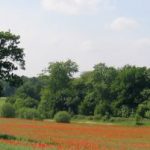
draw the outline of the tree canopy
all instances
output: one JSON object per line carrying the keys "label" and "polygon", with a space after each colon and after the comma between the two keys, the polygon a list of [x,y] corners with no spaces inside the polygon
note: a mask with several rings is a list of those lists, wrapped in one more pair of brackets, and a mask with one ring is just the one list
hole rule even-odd
{"label": "tree canopy", "polygon": [[15,73],[14,71],[18,70],[20,66],[21,69],[25,69],[25,63],[24,56],[25,56],[23,48],[21,48],[19,47],[20,41],[20,36],[12,33],[10,31],[6,32],[1,31],[0,34],[0,79],[3,80],[8,81],[13,84],[18,84],[16,83],[20,82],[20,81],[18,77]]}

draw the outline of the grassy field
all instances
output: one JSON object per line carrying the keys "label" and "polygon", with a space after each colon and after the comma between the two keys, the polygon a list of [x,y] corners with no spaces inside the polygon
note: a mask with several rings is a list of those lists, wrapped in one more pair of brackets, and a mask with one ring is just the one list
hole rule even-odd
{"label": "grassy field", "polygon": [[[135,118],[121,118],[113,117],[109,120],[104,121],[102,120],[89,119],[89,118],[84,116],[84,118],[80,119],[72,119],[72,122],[75,123],[81,123],[90,124],[94,124],[109,125],[114,125],[129,126],[136,126],[135,122]],[[144,126],[150,126],[150,119],[142,119],[141,121],[141,125]]]}
{"label": "grassy field", "polygon": [[25,147],[12,145],[1,143],[0,144],[0,150],[34,150],[30,147]]}
{"label": "grassy field", "polygon": [[0,134],[14,135],[18,139],[26,139],[17,141],[16,140],[0,139],[1,146],[7,147],[13,147],[9,150],[18,150],[13,148],[21,147],[20,150],[24,150],[24,147],[31,149],[43,149],[48,150],[46,149],[55,150],[150,150],[150,127],[142,126],[138,127],[134,126],[125,126],[105,124],[79,123],[63,124],[46,121],[33,121],[17,119],[10,119],[0,118]]}
{"label": "grassy field", "polygon": [[0,150],[41,150],[39,149],[46,150],[55,150],[57,149],[45,148],[40,148],[37,146],[24,146],[26,145],[22,146],[17,145],[4,142],[5,143],[0,143]]}

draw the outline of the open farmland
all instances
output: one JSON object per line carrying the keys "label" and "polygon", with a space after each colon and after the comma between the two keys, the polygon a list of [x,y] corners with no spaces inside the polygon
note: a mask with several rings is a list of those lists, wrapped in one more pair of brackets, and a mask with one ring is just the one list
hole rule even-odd
{"label": "open farmland", "polygon": [[20,146],[29,147],[34,149],[38,148],[42,149],[59,150],[108,150],[106,149],[113,150],[150,150],[150,127],[131,127],[123,126],[105,125],[77,124],[73,123],[69,124],[61,124],[45,121],[31,121],[15,119],[8,119],[0,118],[0,134],[12,135],[16,137],[24,139],[19,141],[11,140],[7,140],[1,139],[0,142],[4,144],[15,146],[15,145]]}

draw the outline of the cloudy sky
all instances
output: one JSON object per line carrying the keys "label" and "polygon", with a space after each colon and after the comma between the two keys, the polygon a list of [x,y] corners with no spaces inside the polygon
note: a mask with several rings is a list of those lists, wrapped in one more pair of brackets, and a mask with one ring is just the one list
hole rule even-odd
{"label": "cloudy sky", "polygon": [[0,0],[0,30],[7,31],[9,28],[13,33],[21,35],[21,45],[25,50],[26,58],[26,71],[19,73],[29,76],[34,76],[40,73],[43,69],[47,67],[49,62],[71,59],[78,63],[80,72],[91,70],[94,65],[101,62],[107,63],[107,65],[119,67],[128,64],[150,67],[150,8],[149,10],[150,0]]}

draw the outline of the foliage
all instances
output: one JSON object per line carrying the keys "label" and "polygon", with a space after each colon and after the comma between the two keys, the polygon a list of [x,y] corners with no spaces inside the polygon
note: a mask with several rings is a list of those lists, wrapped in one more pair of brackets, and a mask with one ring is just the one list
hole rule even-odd
{"label": "foliage", "polygon": [[9,103],[4,103],[1,107],[1,115],[2,117],[11,118],[15,117],[15,110],[13,106]]}
{"label": "foliage", "polygon": [[128,118],[130,116],[131,112],[128,106],[123,105],[123,107],[122,105],[120,111],[118,115],[121,117]]}
{"label": "foliage", "polygon": [[16,90],[16,94],[15,95],[22,98],[26,97],[30,97],[37,100],[40,100],[40,94],[42,87],[43,89],[43,84],[40,80],[39,78],[34,78],[36,77],[31,78],[23,77],[23,84]]}
{"label": "foliage", "polygon": [[78,67],[76,63],[70,60],[62,62],[53,62],[49,64],[48,69],[37,77],[22,77],[23,83],[19,88],[15,89],[15,94],[8,98],[7,98],[6,102],[10,103],[14,106],[17,112],[21,108],[30,108],[37,109],[40,114],[43,118],[53,118],[56,113],[63,110],[69,112],[70,116],[85,115],[88,119],[98,118],[103,120],[107,120],[111,117],[120,117],[125,118],[134,117],[138,115],[143,118],[149,118],[150,104],[150,69],[143,67],[139,67],[127,65],[121,68],[117,68],[107,66],[102,63],[95,65],[92,71],[83,72],[80,76],[74,77],[74,73],[78,72]]}
{"label": "foliage", "polygon": [[18,88],[14,86],[9,84],[9,83],[3,80],[1,80],[0,82],[1,90],[0,88],[1,94],[0,95],[4,97],[13,96],[11,95],[15,94],[16,88]]}
{"label": "foliage", "polygon": [[10,82],[11,84],[16,85],[20,83],[20,79],[13,71],[19,70],[18,69],[18,67],[21,67],[21,69],[24,69],[25,63],[24,58],[24,54],[23,49],[19,47],[20,40],[20,36],[12,34],[10,31],[6,32],[2,32],[4,31],[0,32],[0,79],[5,80]]}
{"label": "foliage", "polygon": [[55,114],[54,118],[56,122],[61,123],[69,123],[71,119],[71,117],[68,112],[64,111],[59,111],[59,112]]}
{"label": "foliage", "polygon": [[96,105],[95,94],[96,93],[88,93],[88,95],[86,95],[84,99],[79,108],[79,110],[80,114],[85,115],[94,115],[94,109]]}
{"label": "foliage", "polygon": [[137,114],[135,118],[135,125],[142,125],[142,117],[141,116]]}
{"label": "foliage", "polygon": [[145,112],[145,118],[150,119],[150,110],[149,110]]}
{"label": "foliage", "polygon": [[111,113],[111,108],[109,104],[105,102],[100,102],[95,108],[94,115],[106,116],[110,116],[112,112]]}
{"label": "foliage", "polygon": [[[72,103],[72,99],[74,95],[74,92],[73,92],[71,83],[73,79],[73,75],[78,69],[76,63],[71,61],[72,60],[69,60],[65,62],[60,62],[50,63],[50,64],[48,68],[49,79],[48,82],[49,83],[48,86],[41,91],[42,96],[41,97],[41,101],[39,105],[39,111],[46,117],[53,117],[53,115],[57,112],[61,110],[64,110],[69,111],[69,110],[73,104]],[[71,102],[70,100],[71,98]]]}
{"label": "foliage", "polygon": [[16,140],[17,138],[15,136],[4,134],[0,134],[0,139],[12,140]]}
{"label": "foliage", "polygon": [[38,119],[42,119],[39,112],[35,109],[31,108],[22,108],[17,111],[17,115],[19,118],[28,119],[33,119],[37,120]]}

